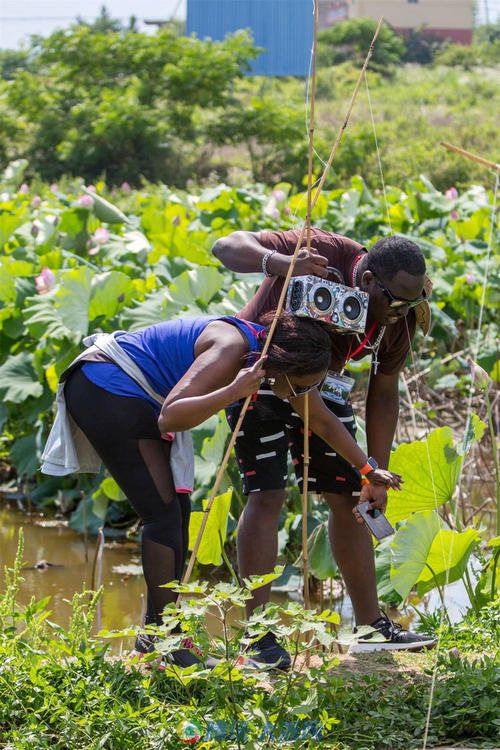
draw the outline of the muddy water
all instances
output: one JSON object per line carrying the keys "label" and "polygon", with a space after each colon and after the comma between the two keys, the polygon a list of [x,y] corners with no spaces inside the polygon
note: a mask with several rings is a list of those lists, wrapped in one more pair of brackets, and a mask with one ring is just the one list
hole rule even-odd
{"label": "muddy water", "polygon": [[[85,549],[82,536],[66,526],[65,522],[55,521],[36,515],[29,519],[25,513],[3,507],[0,511],[0,568],[2,572],[5,565],[12,566],[17,549],[19,528],[23,527],[24,539],[24,567],[22,573],[23,580],[18,596],[19,603],[27,604],[33,596],[38,600],[50,595],[51,619],[63,626],[67,625],[72,607],[64,600],[71,600],[75,592],[81,591],[84,584],[90,589],[95,539],[89,539],[89,562],[85,562]],[[115,567],[139,561],[139,548],[133,549],[115,542],[106,543],[103,555],[102,580],[105,585],[102,603],[102,628],[117,629],[136,624],[140,621],[141,603],[141,594],[145,593],[145,587],[141,576],[125,575],[112,571]],[[46,569],[32,569],[42,559],[52,564]],[[4,589],[3,574],[0,589]]]}

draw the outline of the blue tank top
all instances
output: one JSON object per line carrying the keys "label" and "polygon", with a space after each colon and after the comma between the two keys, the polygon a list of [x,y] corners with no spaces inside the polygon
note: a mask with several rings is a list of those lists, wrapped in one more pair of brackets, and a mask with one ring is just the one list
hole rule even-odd
{"label": "blue tank top", "polygon": [[[170,391],[186,372],[194,361],[194,344],[208,324],[216,320],[228,321],[238,327],[249,341],[249,354],[260,352],[258,336],[263,327],[231,316],[201,316],[192,318],[181,318],[160,323],[135,332],[116,335],[116,341],[139,367],[154,390],[165,398]],[[124,396],[139,397],[148,401],[159,416],[161,406],[147,394],[117,364],[102,362],[87,362],[82,366],[82,370],[87,378],[96,385],[112,393]]]}

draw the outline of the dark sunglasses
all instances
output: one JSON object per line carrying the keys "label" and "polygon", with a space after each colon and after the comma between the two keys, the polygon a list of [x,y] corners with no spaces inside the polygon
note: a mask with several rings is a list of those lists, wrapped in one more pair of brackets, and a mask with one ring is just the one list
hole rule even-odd
{"label": "dark sunglasses", "polygon": [[322,384],[323,380],[310,386],[303,386],[297,385],[293,386],[288,377],[284,372],[285,377],[294,397],[297,397],[313,390]]}
{"label": "dark sunglasses", "polygon": [[394,309],[399,309],[407,306],[410,309],[418,305],[427,299],[427,295],[424,288],[422,291],[422,296],[413,300],[408,300],[395,297],[385,285],[380,280],[372,270],[372,273],[378,285],[383,291],[389,301],[389,308]]}

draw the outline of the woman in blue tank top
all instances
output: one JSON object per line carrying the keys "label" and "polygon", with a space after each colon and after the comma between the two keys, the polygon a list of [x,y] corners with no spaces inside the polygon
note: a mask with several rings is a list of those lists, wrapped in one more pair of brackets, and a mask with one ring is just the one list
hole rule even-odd
{"label": "woman in blue tank top", "polygon": [[[329,411],[327,422],[322,417],[323,402],[316,391],[326,373],[330,358],[330,341],[327,331],[315,320],[281,314],[265,359],[258,357],[274,316],[270,312],[263,327],[236,318],[211,316],[167,321],[136,332],[116,334],[116,342],[138,367],[152,390],[164,400],[161,406],[107,356],[94,356],[69,373],[65,381],[64,396],[69,413],[96,451],[142,520],[142,564],[148,591],[147,623],[161,624],[163,609],[175,600],[176,594],[161,585],[181,578],[187,551],[190,507],[189,496],[190,487],[174,487],[170,462],[172,434],[188,430],[229,405],[256,392],[265,378],[280,398],[293,398],[294,408],[302,414],[302,394],[311,390],[311,427],[356,466],[364,466],[368,459],[339,420],[333,423]],[[200,662],[200,657],[188,643],[167,657],[181,668]],[[142,654],[154,651],[154,639],[139,635],[135,651]],[[395,486],[397,482],[391,474],[378,470],[372,479]]]}

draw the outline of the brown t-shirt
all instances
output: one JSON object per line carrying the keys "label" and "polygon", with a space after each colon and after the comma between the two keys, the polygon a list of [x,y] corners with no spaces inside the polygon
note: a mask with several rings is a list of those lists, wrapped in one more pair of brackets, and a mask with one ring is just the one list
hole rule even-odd
{"label": "brown t-shirt", "polygon": [[[328,264],[341,272],[346,285],[351,286],[354,262],[359,255],[368,251],[363,246],[351,239],[320,229],[311,229],[311,247],[328,259]],[[379,364],[378,371],[387,375],[399,372],[403,367],[415,333],[415,313],[411,309],[407,317],[387,327],[379,347],[378,356]],[[266,277],[254,296],[240,312],[239,317],[258,322],[261,315],[277,307],[284,280],[282,277]],[[331,334],[332,350],[332,357],[330,369],[339,372],[351,354],[353,359],[358,360],[371,353],[367,347],[352,355],[361,343],[354,334],[341,334],[334,330]],[[260,232],[260,242],[265,248],[274,250],[285,255],[293,255],[300,233],[299,229],[275,232]],[[378,324],[370,336],[368,343],[374,344],[381,329]]]}

